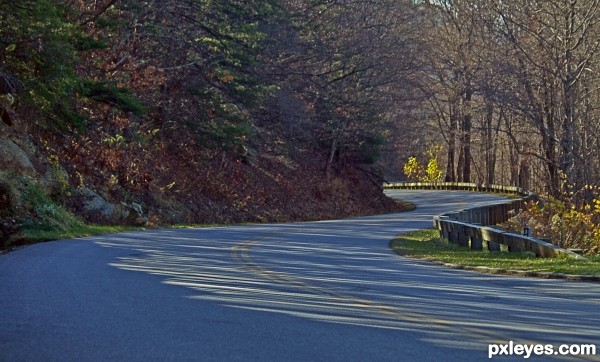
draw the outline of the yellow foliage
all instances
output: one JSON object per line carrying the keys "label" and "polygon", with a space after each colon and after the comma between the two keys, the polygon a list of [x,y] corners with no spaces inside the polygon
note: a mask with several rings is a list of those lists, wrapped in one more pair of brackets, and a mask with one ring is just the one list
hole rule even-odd
{"label": "yellow foliage", "polygon": [[410,157],[404,167],[404,173],[410,181],[439,182],[443,179],[443,173],[439,166],[438,157],[441,147],[437,146],[433,146],[428,153],[429,155],[429,160],[426,168],[419,163],[416,157]]}
{"label": "yellow foliage", "polygon": [[421,181],[424,177],[425,171],[422,165],[420,165],[416,157],[409,157],[408,161],[404,166],[404,173],[410,181]]}
{"label": "yellow foliage", "polygon": [[506,226],[514,230],[521,230],[526,225],[534,228],[534,236],[548,238],[555,244],[565,248],[580,248],[584,250],[588,253],[600,253],[600,225],[596,222],[600,214],[600,199],[593,200],[593,208],[589,206],[584,206],[578,207],[572,204],[552,197],[548,197],[541,206],[538,202],[529,204],[522,214],[509,221]]}
{"label": "yellow foliage", "polygon": [[428,164],[424,181],[429,182],[439,182],[442,180],[443,174],[439,167],[439,164],[437,158],[431,158],[428,163]]}

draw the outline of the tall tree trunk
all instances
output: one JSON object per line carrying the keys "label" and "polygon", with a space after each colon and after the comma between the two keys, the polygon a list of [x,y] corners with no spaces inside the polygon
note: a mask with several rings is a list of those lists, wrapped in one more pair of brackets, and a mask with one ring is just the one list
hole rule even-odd
{"label": "tall tree trunk", "polygon": [[531,173],[529,163],[526,159],[521,159],[519,164],[518,179],[518,187],[524,188],[525,189],[529,189],[530,187],[530,183]]}
{"label": "tall tree trunk", "polygon": [[330,148],[325,170],[326,178],[329,182],[331,179],[332,169],[336,151],[338,146],[338,139],[337,135],[334,135],[331,141]]}
{"label": "tall tree trunk", "polygon": [[564,100],[565,104],[564,109],[564,118],[561,126],[562,134],[560,142],[561,151],[560,164],[561,169],[570,185],[575,185],[575,174],[574,170],[575,160],[574,146],[575,138],[575,88],[573,84],[572,75],[568,74],[567,78],[564,83]]}
{"label": "tall tree trunk", "polygon": [[455,109],[456,107],[451,105],[450,116],[450,131],[448,137],[448,143],[447,162],[446,167],[445,182],[457,182],[455,163],[456,145],[456,132],[458,125],[457,116]]}
{"label": "tall tree trunk", "polygon": [[495,143],[493,131],[493,121],[494,107],[491,102],[487,102],[486,107],[486,119],[485,142],[486,173],[486,181],[487,185],[495,183],[496,151]]}
{"label": "tall tree trunk", "polygon": [[471,163],[472,159],[471,154],[471,139],[472,117],[470,106],[472,95],[472,91],[469,85],[464,95],[464,112],[461,127],[461,148],[459,160],[459,168],[461,171],[459,175],[461,182],[471,182]]}
{"label": "tall tree trunk", "polygon": [[541,123],[540,132],[542,136],[542,146],[545,158],[548,175],[548,192],[552,195],[557,197],[560,196],[560,181],[558,169],[558,164],[556,148],[556,134],[554,122],[551,118],[545,127],[542,121]]}

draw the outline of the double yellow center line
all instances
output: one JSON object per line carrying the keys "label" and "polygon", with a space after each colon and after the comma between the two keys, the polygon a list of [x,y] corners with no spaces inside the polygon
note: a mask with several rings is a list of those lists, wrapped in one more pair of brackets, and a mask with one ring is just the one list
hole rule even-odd
{"label": "double yellow center line", "polygon": [[[250,255],[250,249],[263,241],[284,233],[278,233],[263,236],[236,244],[231,249],[231,256],[234,261],[243,268],[254,275],[286,286],[296,288],[304,292],[317,296],[332,298],[345,307],[362,309],[377,313],[397,321],[412,323],[419,326],[430,325],[437,332],[459,334],[462,341],[478,342],[482,344],[482,355],[486,352],[487,345],[504,343],[512,339],[502,335],[497,331],[487,330],[477,326],[473,323],[456,321],[434,317],[398,307],[386,305],[378,302],[341,293],[322,286],[312,284],[286,273],[275,271],[257,263]],[[535,344],[540,342],[519,339],[520,344]],[[589,359],[594,356],[577,356],[580,358]],[[571,359],[567,356],[559,356],[563,359]]]}

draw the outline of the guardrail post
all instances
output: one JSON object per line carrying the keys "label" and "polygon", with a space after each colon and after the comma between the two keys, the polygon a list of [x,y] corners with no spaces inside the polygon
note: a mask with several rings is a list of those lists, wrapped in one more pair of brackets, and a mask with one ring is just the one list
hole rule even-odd
{"label": "guardrail post", "polygon": [[487,243],[487,250],[490,251],[500,251],[500,241],[498,237],[499,235],[497,232],[491,229],[487,228],[483,229],[481,229],[482,237]]}
{"label": "guardrail post", "polygon": [[461,226],[459,231],[458,229],[458,239],[457,241],[459,246],[464,247],[469,247],[469,241],[468,239],[469,237],[464,227]]}
{"label": "guardrail post", "polygon": [[483,243],[482,234],[480,230],[481,225],[478,224],[474,224],[474,228],[469,229],[471,233],[470,240],[470,245],[472,250],[483,250]]}
{"label": "guardrail post", "polygon": [[449,227],[447,222],[445,221],[449,218],[446,216],[440,216],[436,218],[437,220],[437,227],[440,232],[440,237],[444,239],[449,240]]}
{"label": "guardrail post", "polygon": [[489,219],[487,223],[485,224],[490,225],[494,225],[495,222],[496,208],[494,205],[491,205],[489,211]]}
{"label": "guardrail post", "polygon": [[509,207],[510,209],[510,204],[504,203],[505,204],[501,204],[500,207],[499,219],[497,223],[497,224],[505,222],[507,218]]}
{"label": "guardrail post", "polygon": [[450,228],[448,234],[448,239],[449,243],[458,244],[459,235],[457,230],[456,229],[456,225],[450,224],[449,223]]}
{"label": "guardrail post", "polygon": [[500,243],[491,240],[487,240],[487,247],[488,251],[501,251],[500,244]]}
{"label": "guardrail post", "polygon": [[483,225],[489,225],[489,218],[490,208],[489,206],[485,206],[480,209],[481,211],[481,218],[480,223]]}
{"label": "guardrail post", "polygon": [[441,223],[439,228],[439,232],[440,238],[446,239],[447,241],[448,237],[448,233],[446,225],[443,223]]}
{"label": "guardrail post", "polygon": [[524,248],[523,249],[524,244],[521,240],[512,236],[507,235],[503,236],[506,238],[505,244],[508,245],[508,251],[511,252],[522,252]]}

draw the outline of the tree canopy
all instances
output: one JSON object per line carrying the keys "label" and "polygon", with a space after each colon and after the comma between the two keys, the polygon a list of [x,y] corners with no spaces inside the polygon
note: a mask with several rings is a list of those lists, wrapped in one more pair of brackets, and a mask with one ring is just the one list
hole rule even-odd
{"label": "tree canopy", "polygon": [[[462,0],[458,1],[244,0],[156,0],[141,2],[129,0],[27,0],[0,2],[0,94],[3,121],[28,134],[65,168],[73,184],[100,182],[113,194],[191,193],[205,169],[240,163],[279,180],[269,169],[276,160],[293,172],[299,164],[312,164],[329,183],[351,168],[360,169],[378,185],[384,172],[390,177],[402,175],[402,165],[411,157],[425,159],[436,148],[435,179],[442,177],[448,181],[470,181],[523,186],[558,197],[564,194],[590,201],[590,187],[600,183],[600,139],[597,77],[600,0],[509,1]],[[207,186],[207,191],[228,197],[237,193]],[[191,174],[171,179],[185,165],[198,172]]]}

